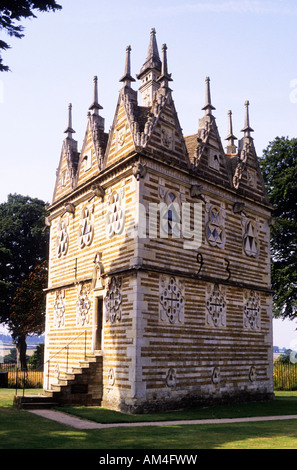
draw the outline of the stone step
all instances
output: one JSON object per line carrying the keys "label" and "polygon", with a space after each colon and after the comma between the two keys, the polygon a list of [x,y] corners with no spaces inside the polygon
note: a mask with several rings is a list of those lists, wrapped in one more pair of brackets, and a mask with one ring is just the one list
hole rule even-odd
{"label": "stone step", "polygon": [[56,392],[60,392],[61,390],[61,385],[59,384],[52,384],[51,387],[52,391]]}
{"label": "stone step", "polygon": [[82,368],[88,368],[90,367],[90,363],[92,362],[96,362],[96,360],[94,361],[80,361],[79,363],[79,367]]}
{"label": "stone step", "polygon": [[88,364],[92,362],[93,363],[97,362],[97,357],[92,355],[93,356],[86,356],[86,357],[85,361],[82,361],[82,363],[88,363]]}
{"label": "stone step", "polygon": [[23,396],[15,396],[14,399],[13,405],[18,408],[23,409],[44,409],[51,408],[55,406],[58,406],[58,402],[52,397],[45,395],[25,395]]}
{"label": "stone step", "polygon": [[69,381],[74,380],[75,380],[75,374],[73,373],[67,373],[69,372],[65,373],[65,380]]}

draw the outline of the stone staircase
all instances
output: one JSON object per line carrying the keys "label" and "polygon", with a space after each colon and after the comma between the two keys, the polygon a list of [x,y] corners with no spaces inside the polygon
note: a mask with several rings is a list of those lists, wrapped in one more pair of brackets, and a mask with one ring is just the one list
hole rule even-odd
{"label": "stone staircase", "polygon": [[102,398],[102,368],[103,360],[101,351],[97,351],[91,355],[87,355],[84,361],[80,361],[77,367],[72,368],[72,372],[66,373],[64,378],[59,378],[58,384],[53,384],[50,390],[44,390],[43,395],[35,395],[15,396],[14,405],[19,408],[26,409],[50,408],[55,406],[90,405],[95,405],[100,406]]}

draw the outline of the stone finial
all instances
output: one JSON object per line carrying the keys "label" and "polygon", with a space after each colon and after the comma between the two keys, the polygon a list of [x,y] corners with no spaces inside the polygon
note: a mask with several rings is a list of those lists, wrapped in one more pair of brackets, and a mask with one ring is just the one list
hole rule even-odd
{"label": "stone finial", "polygon": [[212,110],[215,110],[216,108],[212,106],[211,102],[210,85],[210,78],[208,77],[207,76],[205,80],[206,84],[206,101],[205,106],[201,109],[204,110],[206,115],[210,115],[212,114]]}
{"label": "stone finial", "polygon": [[245,103],[245,125],[241,132],[244,132],[244,137],[248,137],[251,138],[250,132],[254,132],[254,130],[250,127],[249,116],[249,104],[250,104],[248,100],[246,100]]}
{"label": "stone finial", "polygon": [[92,111],[92,114],[98,114],[98,111],[103,108],[98,102],[98,80],[97,76],[94,76],[94,88],[93,101],[92,105],[88,109]]}
{"label": "stone finial", "polygon": [[67,137],[70,138],[72,138],[72,133],[75,133],[75,130],[73,130],[72,125],[72,105],[73,104],[69,103],[68,108],[68,126],[64,133],[67,133]]}
{"label": "stone finial", "polygon": [[124,82],[124,86],[128,86],[129,87],[131,86],[131,82],[134,82],[135,80],[131,75],[131,60],[130,55],[131,51],[131,47],[130,45],[126,47],[126,54],[125,71],[123,77],[118,81],[123,82]]}
{"label": "stone finial", "polygon": [[168,73],[167,58],[167,46],[168,45],[164,44],[162,46],[162,62],[161,75],[158,79],[157,81],[160,82],[162,82],[163,86],[168,87],[168,81],[172,81],[171,74]]}
{"label": "stone finial", "polygon": [[229,132],[228,135],[225,140],[229,141],[228,142],[228,144],[226,148],[228,154],[229,153],[236,153],[236,147],[234,143],[234,140],[238,139],[234,136],[233,132],[232,119],[232,112],[230,109],[228,112],[228,128]]}

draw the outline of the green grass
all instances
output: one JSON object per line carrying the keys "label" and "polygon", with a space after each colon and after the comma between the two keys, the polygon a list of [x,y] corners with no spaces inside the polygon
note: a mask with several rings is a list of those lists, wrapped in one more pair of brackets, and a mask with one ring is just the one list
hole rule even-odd
{"label": "green grass", "polygon": [[[78,430],[12,407],[14,390],[0,389],[0,449],[150,449],[174,449],[290,449],[297,449],[297,421],[293,420],[246,423],[208,425],[181,425],[138,427],[123,427],[98,430]],[[154,419],[185,419],[210,418],[259,415],[297,414],[297,392],[276,392],[276,401],[268,403],[251,403],[247,405],[234,405],[159,414],[153,415]],[[152,416],[145,415],[134,417],[96,408],[75,407],[67,410],[77,415],[99,420],[100,412],[106,422],[123,421],[151,419]],[[27,390],[26,394],[39,393],[39,390]]]}
{"label": "green grass", "polygon": [[292,414],[297,414],[297,392],[275,392],[276,397],[275,401],[224,405],[215,406],[204,408],[194,408],[189,410],[175,411],[151,414],[133,415],[129,415],[114,411],[103,409],[99,407],[63,407],[63,411],[79,417],[101,423],[126,423],[156,421],[181,420],[212,419],[263,416],[268,416]]}

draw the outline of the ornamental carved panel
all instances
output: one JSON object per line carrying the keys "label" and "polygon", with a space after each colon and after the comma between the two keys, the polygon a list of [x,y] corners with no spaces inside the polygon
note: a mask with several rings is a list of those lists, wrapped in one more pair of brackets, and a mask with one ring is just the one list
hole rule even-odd
{"label": "ornamental carved panel", "polygon": [[221,372],[219,367],[214,367],[214,369],[212,371],[211,379],[213,384],[219,384],[221,381]]}
{"label": "ornamental carved panel", "polygon": [[226,327],[226,300],[225,289],[217,284],[212,285],[208,285],[206,288],[206,325],[217,327]]}
{"label": "ornamental carved panel", "polygon": [[121,320],[121,309],[122,299],[121,286],[122,282],[121,278],[112,277],[110,282],[108,288],[105,299],[106,313],[106,320],[113,323],[117,320]]}
{"label": "ornamental carved panel", "polygon": [[161,142],[163,146],[170,150],[173,150],[174,142],[174,130],[166,126],[162,125],[161,128]]}
{"label": "ornamental carved panel", "polygon": [[260,321],[261,303],[260,294],[254,291],[245,292],[244,297],[244,327],[253,330],[260,329]]}
{"label": "ornamental carved panel", "polygon": [[86,285],[82,284],[78,285],[78,290],[77,294],[78,294],[76,305],[76,315],[77,325],[80,326],[85,326],[89,324],[90,320],[90,311],[91,305],[90,296],[90,292]]}
{"label": "ornamental carved panel", "polygon": [[260,250],[260,246],[258,234],[259,230],[259,225],[257,222],[253,221],[246,217],[242,215],[243,238],[243,248],[244,252],[247,256],[255,258],[259,256]]}
{"label": "ornamental carved panel", "polygon": [[54,307],[54,326],[58,328],[64,326],[65,320],[65,291],[63,290],[59,292],[56,292],[55,296]]}
{"label": "ornamental carved panel", "polygon": [[93,209],[93,205],[91,208],[85,207],[82,208],[80,215],[80,223],[78,233],[78,244],[80,248],[84,248],[85,246],[89,246],[92,242],[94,234],[94,230]]}
{"label": "ornamental carved panel", "polygon": [[69,238],[68,231],[69,221],[68,217],[63,218],[65,219],[60,219],[58,223],[57,229],[56,250],[56,251],[58,258],[65,256],[67,254],[69,243]]}
{"label": "ornamental carved panel", "polygon": [[116,235],[120,235],[123,232],[125,219],[124,196],[124,187],[119,191],[113,191],[108,198],[107,204],[106,221],[106,234],[109,239]]}
{"label": "ornamental carved panel", "polygon": [[172,388],[176,387],[177,379],[176,371],[174,368],[170,368],[167,372],[165,382],[166,380],[166,385],[171,388]]}
{"label": "ornamental carved panel", "polygon": [[212,205],[208,203],[206,205],[206,224],[205,228],[206,232],[206,239],[210,245],[216,247],[223,248],[225,244],[225,220],[226,212],[224,206]]}
{"label": "ornamental carved panel", "polygon": [[162,276],[160,279],[160,284],[159,305],[160,321],[163,322],[173,324],[184,323],[184,306],[185,302],[184,289],[184,284],[172,276]]}

